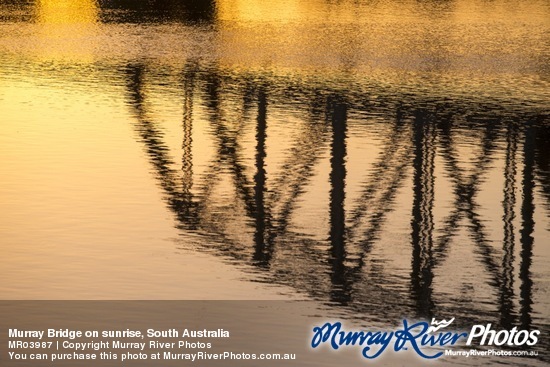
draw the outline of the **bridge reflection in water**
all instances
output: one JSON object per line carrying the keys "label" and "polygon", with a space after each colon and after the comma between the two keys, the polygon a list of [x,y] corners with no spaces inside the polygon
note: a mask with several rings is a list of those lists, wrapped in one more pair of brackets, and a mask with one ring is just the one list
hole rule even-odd
{"label": "bridge reflection in water", "polygon": [[[116,101],[122,90],[139,141],[182,237],[177,243],[189,252],[204,251],[248,271],[252,280],[286,285],[349,316],[383,328],[403,318],[455,317],[466,327],[479,322],[506,328],[540,329],[543,336],[535,349],[549,350],[550,268],[550,163],[546,51],[547,7],[543,0],[511,5],[507,2],[463,1],[391,1],[369,2],[343,1],[133,0],[23,1],[6,0],[0,3],[0,22],[9,37],[0,37],[4,84],[32,80],[59,90]],[[61,247],[36,272],[59,268],[57,254],[74,248],[73,243],[98,243],[102,237],[82,240],[79,234],[89,228],[74,226],[69,247]],[[45,99],[59,116],[65,116],[65,101],[54,101],[57,92]],[[72,165],[58,178],[72,183]],[[26,198],[22,202],[34,218],[34,201]],[[17,86],[13,95],[30,95],[27,88]],[[135,221],[130,217],[121,229],[132,231]],[[38,236],[19,239],[32,244],[44,232],[36,231]],[[18,254],[8,269],[21,268]],[[44,165],[56,175],[55,165],[48,159]],[[65,237],[65,217],[57,223]],[[124,259],[126,246],[115,254]],[[57,205],[57,188],[51,200]],[[73,155],[72,146],[63,156]]]}
{"label": "bridge reflection in water", "polygon": [[[507,327],[537,328],[550,331],[544,315],[533,316],[534,292],[533,267],[535,196],[541,193],[542,210],[549,210],[548,150],[545,146],[550,127],[543,114],[519,104],[490,105],[495,101],[434,97],[394,92],[375,87],[369,90],[342,89],[297,83],[291,78],[236,73],[190,61],[182,69],[179,93],[165,92],[164,98],[182,99],[180,164],[176,161],[163,123],[157,121],[149,99],[167,84],[153,66],[140,63],[128,64],[124,71],[127,82],[127,99],[135,117],[135,127],[182,234],[195,233],[206,239],[198,241],[184,240],[182,245],[219,255],[257,270],[264,281],[287,284],[315,298],[347,307],[368,319],[397,320],[404,315],[411,317],[460,316],[462,322],[491,322]],[[488,215],[483,203],[490,199],[497,204],[488,209],[501,212]],[[213,149],[207,164],[205,148],[208,144]],[[321,214],[315,208],[327,204]],[[549,301],[542,296],[542,307]],[[146,85],[149,79],[156,89]]]}

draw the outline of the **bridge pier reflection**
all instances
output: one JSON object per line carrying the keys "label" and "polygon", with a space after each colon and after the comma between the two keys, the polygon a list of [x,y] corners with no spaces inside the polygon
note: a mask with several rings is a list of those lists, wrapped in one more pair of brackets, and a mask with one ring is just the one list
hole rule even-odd
{"label": "bridge pier reflection", "polygon": [[520,290],[520,303],[521,307],[520,316],[520,322],[523,329],[530,329],[532,321],[531,316],[533,302],[532,297],[532,288],[533,284],[530,271],[532,262],[534,238],[533,237],[534,225],[535,223],[533,218],[534,212],[534,188],[535,136],[535,128],[528,122],[524,132],[523,159],[523,176],[522,180],[523,192],[522,204],[521,209],[522,225],[520,238],[521,244],[519,277],[521,281]]}
{"label": "bridge pier reflection", "polygon": [[432,117],[428,115],[427,111],[417,110],[415,116],[414,123],[414,151],[413,166],[414,170],[413,185],[414,194],[411,227],[412,225],[412,271],[411,276],[412,294],[415,299],[418,315],[429,318],[433,316],[432,284],[433,276],[433,239],[434,221],[433,217],[434,195],[434,172],[435,146],[435,124]]}
{"label": "bridge pier reflection", "polygon": [[[193,103],[196,73],[197,66],[195,62],[190,62],[185,65],[183,75],[183,90],[184,94],[183,107],[183,118],[182,127],[183,131],[182,148],[183,152],[182,157],[182,190],[181,197],[182,205],[180,214],[187,218],[194,218],[196,209],[194,204],[193,195],[193,141],[192,135],[193,129]],[[194,220],[190,228],[196,230],[196,224]]]}
{"label": "bridge pier reflection", "polygon": [[271,226],[265,222],[269,222],[269,216],[266,212],[265,198],[266,190],[266,173],[265,166],[267,130],[267,103],[266,94],[262,87],[258,92],[258,110],[256,130],[256,174],[254,175],[255,223],[254,241],[255,245],[254,263],[262,267],[268,267],[272,256],[272,249],[271,236],[265,231]]}
{"label": "bridge pier reflection", "polygon": [[345,204],[346,168],[345,164],[346,154],[347,110],[347,106],[340,96],[335,96],[328,99],[327,106],[332,128],[332,136],[330,166],[331,164],[330,179],[331,188],[330,193],[330,245],[331,281],[332,285],[331,294],[331,300],[343,304],[347,304],[350,300],[351,294],[346,265],[346,241]]}
{"label": "bridge pier reflection", "polygon": [[503,209],[503,221],[504,227],[502,269],[502,280],[499,298],[500,310],[500,324],[504,327],[512,329],[514,321],[514,306],[513,302],[514,296],[514,269],[515,229],[514,224],[515,216],[516,194],[516,175],[517,171],[516,164],[517,146],[519,130],[516,121],[512,121],[507,124],[506,141],[506,152],[504,174]]}

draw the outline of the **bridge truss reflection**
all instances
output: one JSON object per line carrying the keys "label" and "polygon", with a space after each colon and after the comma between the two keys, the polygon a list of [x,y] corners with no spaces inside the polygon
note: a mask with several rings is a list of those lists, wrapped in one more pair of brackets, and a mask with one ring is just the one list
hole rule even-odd
{"label": "bridge truss reflection", "polygon": [[[548,134],[550,124],[539,111],[510,104],[487,109],[488,100],[444,99],[375,89],[364,91],[304,84],[288,79],[228,72],[216,67],[205,67],[190,61],[182,68],[180,88],[173,98],[183,95],[181,123],[181,163],[176,163],[162,127],[147,106],[147,73],[156,74],[148,64],[131,64],[124,67],[128,103],[136,119],[135,128],[182,233],[195,233],[205,238],[192,247],[256,268],[264,281],[287,284],[315,298],[350,308],[353,312],[393,321],[405,315],[424,317],[459,314],[464,322],[484,320],[508,327],[512,325],[549,330],[549,323],[533,316],[534,294],[532,274],[535,222],[535,181],[539,182],[543,199],[548,206],[547,151],[537,136]],[[470,282],[474,285],[490,292],[462,304],[459,299],[468,299],[467,288],[441,292],[447,284],[436,287],[445,266],[458,260],[452,252],[465,238],[471,242],[471,255],[482,269]],[[375,132],[378,151],[361,181],[349,186],[361,170],[349,164],[358,150],[350,150],[350,141],[369,129]],[[318,182],[328,182],[329,188],[318,202],[326,204],[327,220],[318,219],[313,234],[296,223],[297,210],[318,204],[311,195]],[[494,186],[490,172],[499,167],[504,186],[489,189],[499,192],[501,240],[494,239],[495,225],[483,216],[486,185]],[[198,171],[195,162],[198,141],[193,138],[196,124],[207,125],[208,143],[213,146],[214,157]],[[392,257],[409,262],[408,271],[388,273],[379,247]],[[405,216],[409,222],[408,231],[391,239],[383,238],[394,222]],[[288,120],[288,134],[280,131],[271,134],[272,122]],[[279,163],[270,162],[270,154],[278,145],[285,145],[278,154]],[[393,240],[408,246],[408,253],[391,249]],[[412,191],[410,206],[402,200],[407,186]],[[461,265],[451,267],[451,279],[460,273]],[[448,189],[449,196],[441,200],[437,192]],[[464,155],[461,145],[476,153]]]}

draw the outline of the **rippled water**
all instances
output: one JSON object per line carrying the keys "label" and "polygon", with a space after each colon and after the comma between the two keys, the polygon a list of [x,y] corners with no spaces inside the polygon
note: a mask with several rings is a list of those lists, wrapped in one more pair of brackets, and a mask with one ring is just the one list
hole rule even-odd
{"label": "rippled water", "polygon": [[[322,1],[186,1],[0,1],[0,180],[2,255],[0,276],[3,299],[145,299],[225,299],[308,298],[324,303],[345,314],[383,324],[403,317],[455,316],[465,322],[480,321],[549,331],[550,289],[550,132],[549,5],[547,1]],[[540,348],[548,349],[547,338]]]}

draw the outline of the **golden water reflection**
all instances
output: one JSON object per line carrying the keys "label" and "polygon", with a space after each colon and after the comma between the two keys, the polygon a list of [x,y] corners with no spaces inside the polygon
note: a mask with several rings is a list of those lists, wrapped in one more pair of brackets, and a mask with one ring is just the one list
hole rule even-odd
{"label": "golden water reflection", "polygon": [[43,60],[53,60],[86,63],[94,62],[97,52],[99,31],[98,24],[99,6],[95,0],[39,0],[36,4],[36,38],[32,44],[38,57]]}
{"label": "golden water reflection", "polygon": [[306,297],[346,311],[349,316],[388,322],[405,314],[420,317],[452,313],[466,322],[488,322],[548,330],[549,287],[550,193],[548,100],[550,88],[546,60],[550,12],[543,1],[522,2],[461,0],[440,2],[386,1],[367,3],[347,1],[205,1],[198,8],[193,1],[104,1],[98,2],[29,2],[33,21],[0,22],[0,109],[5,117],[0,131],[1,213],[0,230],[5,241],[0,276],[6,298],[189,298]]}
{"label": "golden water reflection", "polygon": [[[544,1],[531,1],[513,6],[506,1],[490,2],[467,0],[446,2],[384,1],[365,4],[349,1],[334,3],[318,0],[303,2],[289,0],[282,2],[221,0],[201,2],[200,8],[193,2],[154,1],[150,4],[111,0],[98,3],[86,0],[68,2],[44,0],[33,3],[36,18],[41,27],[19,24],[12,36],[0,39],[3,46],[19,57],[41,58],[45,61],[68,59],[88,63],[97,61],[148,59],[177,66],[190,56],[225,67],[285,74],[302,73],[312,78],[322,78],[326,75],[341,79],[354,75],[384,83],[412,85],[416,88],[441,89],[443,94],[464,91],[470,93],[495,94],[506,88],[505,94],[514,93],[544,100],[548,95],[541,95],[548,83],[548,73],[545,52],[550,15]],[[147,30],[131,27],[137,22],[149,22]],[[16,37],[19,31],[23,39]]]}
{"label": "golden water reflection", "polygon": [[75,24],[73,23],[85,24],[94,23],[98,21],[99,6],[95,0],[38,0],[36,6],[36,16],[37,22],[45,24]]}

